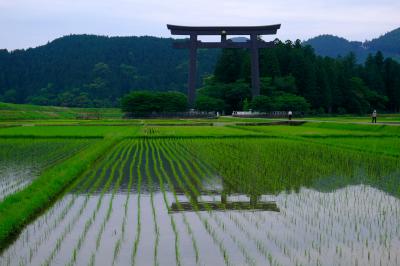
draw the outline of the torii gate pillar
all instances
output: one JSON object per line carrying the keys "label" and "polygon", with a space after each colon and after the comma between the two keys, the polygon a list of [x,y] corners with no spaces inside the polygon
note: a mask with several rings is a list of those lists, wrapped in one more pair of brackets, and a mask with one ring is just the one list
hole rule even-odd
{"label": "torii gate pillar", "polygon": [[259,65],[259,49],[257,45],[257,41],[258,37],[257,35],[252,34],[250,39],[251,43],[251,77],[252,85],[251,87],[252,91],[252,95],[253,97],[261,95],[260,94],[260,79],[259,74],[260,76]]}
{"label": "torii gate pillar", "polygon": [[194,106],[196,94],[196,82],[197,62],[197,46],[196,48],[197,40],[197,35],[190,35],[190,49],[189,62],[188,83],[188,99],[190,107]]}

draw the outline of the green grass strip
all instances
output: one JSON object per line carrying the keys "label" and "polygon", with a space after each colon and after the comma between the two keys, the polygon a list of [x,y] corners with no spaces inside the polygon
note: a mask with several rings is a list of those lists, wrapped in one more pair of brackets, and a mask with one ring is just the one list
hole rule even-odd
{"label": "green grass strip", "polygon": [[42,211],[49,207],[67,187],[71,184],[83,173],[89,169],[98,158],[107,152],[110,148],[114,146],[118,139],[109,139],[100,142],[88,149],[86,149],[65,161],[50,168],[44,172],[26,188],[16,193],[5,198],[0,204],[0,248],[6,245],[7,241],[17,234],[33,219]]}

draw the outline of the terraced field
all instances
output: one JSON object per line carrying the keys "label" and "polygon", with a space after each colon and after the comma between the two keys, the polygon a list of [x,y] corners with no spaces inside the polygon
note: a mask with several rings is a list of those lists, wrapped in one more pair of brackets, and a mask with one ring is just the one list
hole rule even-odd
{"label": "terraced field", "polygon": [[[21,227],[15,227],[13,237],[4,237],[2,242],[1,265],[400,265],[400,253],[400,151],[396,130],[392,128],[367,131],[363,126],[357,128],[320,126],[219,127],[203,126],[179,127],[167,126],[121,127],[101,129],[93,140],[95,129],[74,127],[61,139],[47,139],[42,127],[33,127],[28,133],[39,138],[27,140],[22,135],[22,129],[16,128],[18,138],[10,138],[10,129],[0,129],[1,143],[9,141],[9,147],[25,147],[24,153],[34,155],[18,157],[50,171],[52,164],[69,166],[79,172],[65,172],[66,188],[51,191],[56,195],[49,207]],[[37,182],[33,181],[31,185],[0,202],[0,226],[7,224],[7,217],[12,215],[2,206],[13,206],[13,198],[22,194],[33,199],[39,196],[33,193]],[[8,147],[0,152],[2,158],[16,158]],[[44,182],[41,173],[37,180]]]}

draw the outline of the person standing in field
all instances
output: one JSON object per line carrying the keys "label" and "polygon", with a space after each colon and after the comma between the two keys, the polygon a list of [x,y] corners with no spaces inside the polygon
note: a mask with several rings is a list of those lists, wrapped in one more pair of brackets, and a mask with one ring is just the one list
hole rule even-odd
{"label": "person standing in field", "polygon": [[288,119],[291,120],[292,118],[292,111],[289,110],[288,113]]}
{"label": "person standing in field", "polygon": [[377,113],[375,109],[372,114],[372,123],[376,123],[377,121]]}

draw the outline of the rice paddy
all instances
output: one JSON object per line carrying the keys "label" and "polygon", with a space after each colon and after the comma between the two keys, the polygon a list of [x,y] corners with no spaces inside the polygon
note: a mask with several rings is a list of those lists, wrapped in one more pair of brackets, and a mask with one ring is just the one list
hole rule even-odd
{"label": "rice paddy", "polygon": [[[62,126],[43,126],[29,127],[27,131],[22,127],[0,129],[0,141],[1,175],[4,188],[11,187],[5,200],[0,200],[0,230],[17,220],[7,206],[14,206],[13,197],[27,197],[30,203],[39,197],[40,187],[49,194],[52,204],[16,227],[10,227],[12,238],[3,233],[0,265],[400,265],[400,151],[397,128],[383,127],[370,129],[360,126],[306,124],[299,126],[119,126],[72,126],[63,132]],[[62,172],[63,186],[57,187],[52,185],[46,190],[46,180],[58,183],[56,166],[75,170]],[[19,176],[7,174],[6,168],[18,171]],[[14,190],[11,184],[25,184]],[[19,177],[34,181],[21,182]]]}
{"label": "rice paddy", "polygon": [[27,186],[33,181],[42,170],[66,158],[87,147],[92,141],[86,139],[78,140],[71,140],[53,139],[45,140],[41,139],[37,140],[33,139],[0,139],[0,200],[1,200],[8,195],[18,191]]}

